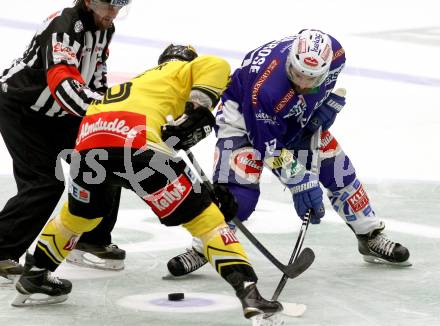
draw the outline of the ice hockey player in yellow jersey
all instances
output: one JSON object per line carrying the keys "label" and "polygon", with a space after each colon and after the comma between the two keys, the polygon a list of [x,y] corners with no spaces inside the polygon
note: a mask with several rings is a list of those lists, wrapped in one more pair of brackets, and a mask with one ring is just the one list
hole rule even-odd
{"label": "ice hockey player in yellow jersey", "polygon": [[[216,122],[211,111],[217,104],[221,94],[227,86],[231,67],[225,60],[214,56],[198,56],[193,47],[169,45],[159,58],[159,65],[146,71],[128,82],[109,89],[102,100],[94,103],[89,107],[79,129],[74,156],[71,165],[68,200],[59,213],[47,224],[38,240],[35,252],[26,256],[25,272],[16,284],[18,294],[12,305],[19,306],[34,304],[32,294],[42,293],[47,295],[46,303],[64,302],[73,285],[67,280],[55,278],[49,274],[58,267],[74,247],[81,234],[96,227],[106,214],[108,208],[103,204],[109,189],[116,186],[121,186],[132,190],[149,205],[162,224],[169,226],[181,225],[190,232],[192,236],[202,239],[205,257],[219,274],[233,287],[242,304],[245,318],[250,318],[273,314],[283,310],[279,302],[266,300],[259,293],[256,286],[257,277],[241,244],[225,222],[225,214],[236,214],[232,211],[222,212],[214,202],[205,186],[196,178],[183,160],[174,155],[174,150],[188,149],[207,136]],[[167,116],[173,116],[173,124],[167,124]]]}

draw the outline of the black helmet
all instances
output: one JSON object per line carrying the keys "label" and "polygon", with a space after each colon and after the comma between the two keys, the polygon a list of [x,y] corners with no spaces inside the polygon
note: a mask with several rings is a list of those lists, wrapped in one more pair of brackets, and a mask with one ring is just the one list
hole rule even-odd
{"label": "black helmet", "polygon": [[171,60],[190,61],[194,60],[198,56],[195,49],[190,45],[184,46],[180,45],[176,45],[170,44],[163,52],[159,57],[158,61],[158,65]]}

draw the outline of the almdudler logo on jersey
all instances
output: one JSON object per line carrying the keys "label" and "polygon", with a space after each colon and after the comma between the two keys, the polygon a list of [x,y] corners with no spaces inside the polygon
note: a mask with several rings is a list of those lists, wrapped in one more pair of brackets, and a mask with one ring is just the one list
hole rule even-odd
{"label": "almdudler logo on jersey", "polygon": [[348,202],[350,206],[353,210],[356,213],[360,211],[366,207],[369,203],[369,199],[362,185],[360,185],[359,189],[350,197],[348,198]]}
{"label": "almdudler logo on jersey", "polygon": [[181,174],[178,178],[171,183],[166,186],[153,194],[144,196],[143,198],[152,209],[156,215],[160,218],[164,218],[168,216],[176,210],[183,202],[190,193],[192,188],[192,185],[190,181],[185,175]]}
{"label": "almdudler logo on jersey", "polygon": [[106,112],[84,117],[80,126],[76,142],[76,149],[79,151],[94,148],[125,147],[140,148],[146,144],[146,135],[145,131],[146,127],[145,116],[135,113],[118,111],[120,112]]}

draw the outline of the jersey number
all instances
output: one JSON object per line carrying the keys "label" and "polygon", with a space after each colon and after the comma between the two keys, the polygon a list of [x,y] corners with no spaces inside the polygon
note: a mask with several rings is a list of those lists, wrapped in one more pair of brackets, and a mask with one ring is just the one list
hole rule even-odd
{"label": "jersey number", "polygon": [[122,101],[128,98],[130,94],[131,90],[132,84],[131,82],[126,82],[128,83],[121,84],[118,91],[116,87],[113,87],[108,89],[104,97],[103,102],[104,104],[108,104]]}

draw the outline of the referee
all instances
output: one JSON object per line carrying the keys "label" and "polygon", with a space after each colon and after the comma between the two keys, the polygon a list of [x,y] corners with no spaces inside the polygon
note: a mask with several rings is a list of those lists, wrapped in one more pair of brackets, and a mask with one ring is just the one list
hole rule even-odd
{"label": "referee", "polygon": [[[85,115],[88,105],[94,100],[100,100],[107,88],[107,68],[108,48],[115,30],[113,20],[131,0],[76,0],[73,7],[66,8],[51,15],[42,24],[22,56],[0,75],[0,132],[13,161],[13,171],[18,193],[8,201],[0,214],[0,276],[9,277],[21,273],[22,268],[18,261],[40,232],[55,208],[65,188],[64,181],[55,174],[59,154],[67,149],[73,149],[81,117]],[[72,262],[92,267],[108,269],[120,269],[124,267],[125,252],[111,243],[111,232],[116,221],[120,195],[120,188],[114,188],[105,199],[107,206],[112,207],[111,212],[97,228],[81,237],[72,256]],[[93,263],[82,258],[87,251],[102,259],[100,263]]]}

